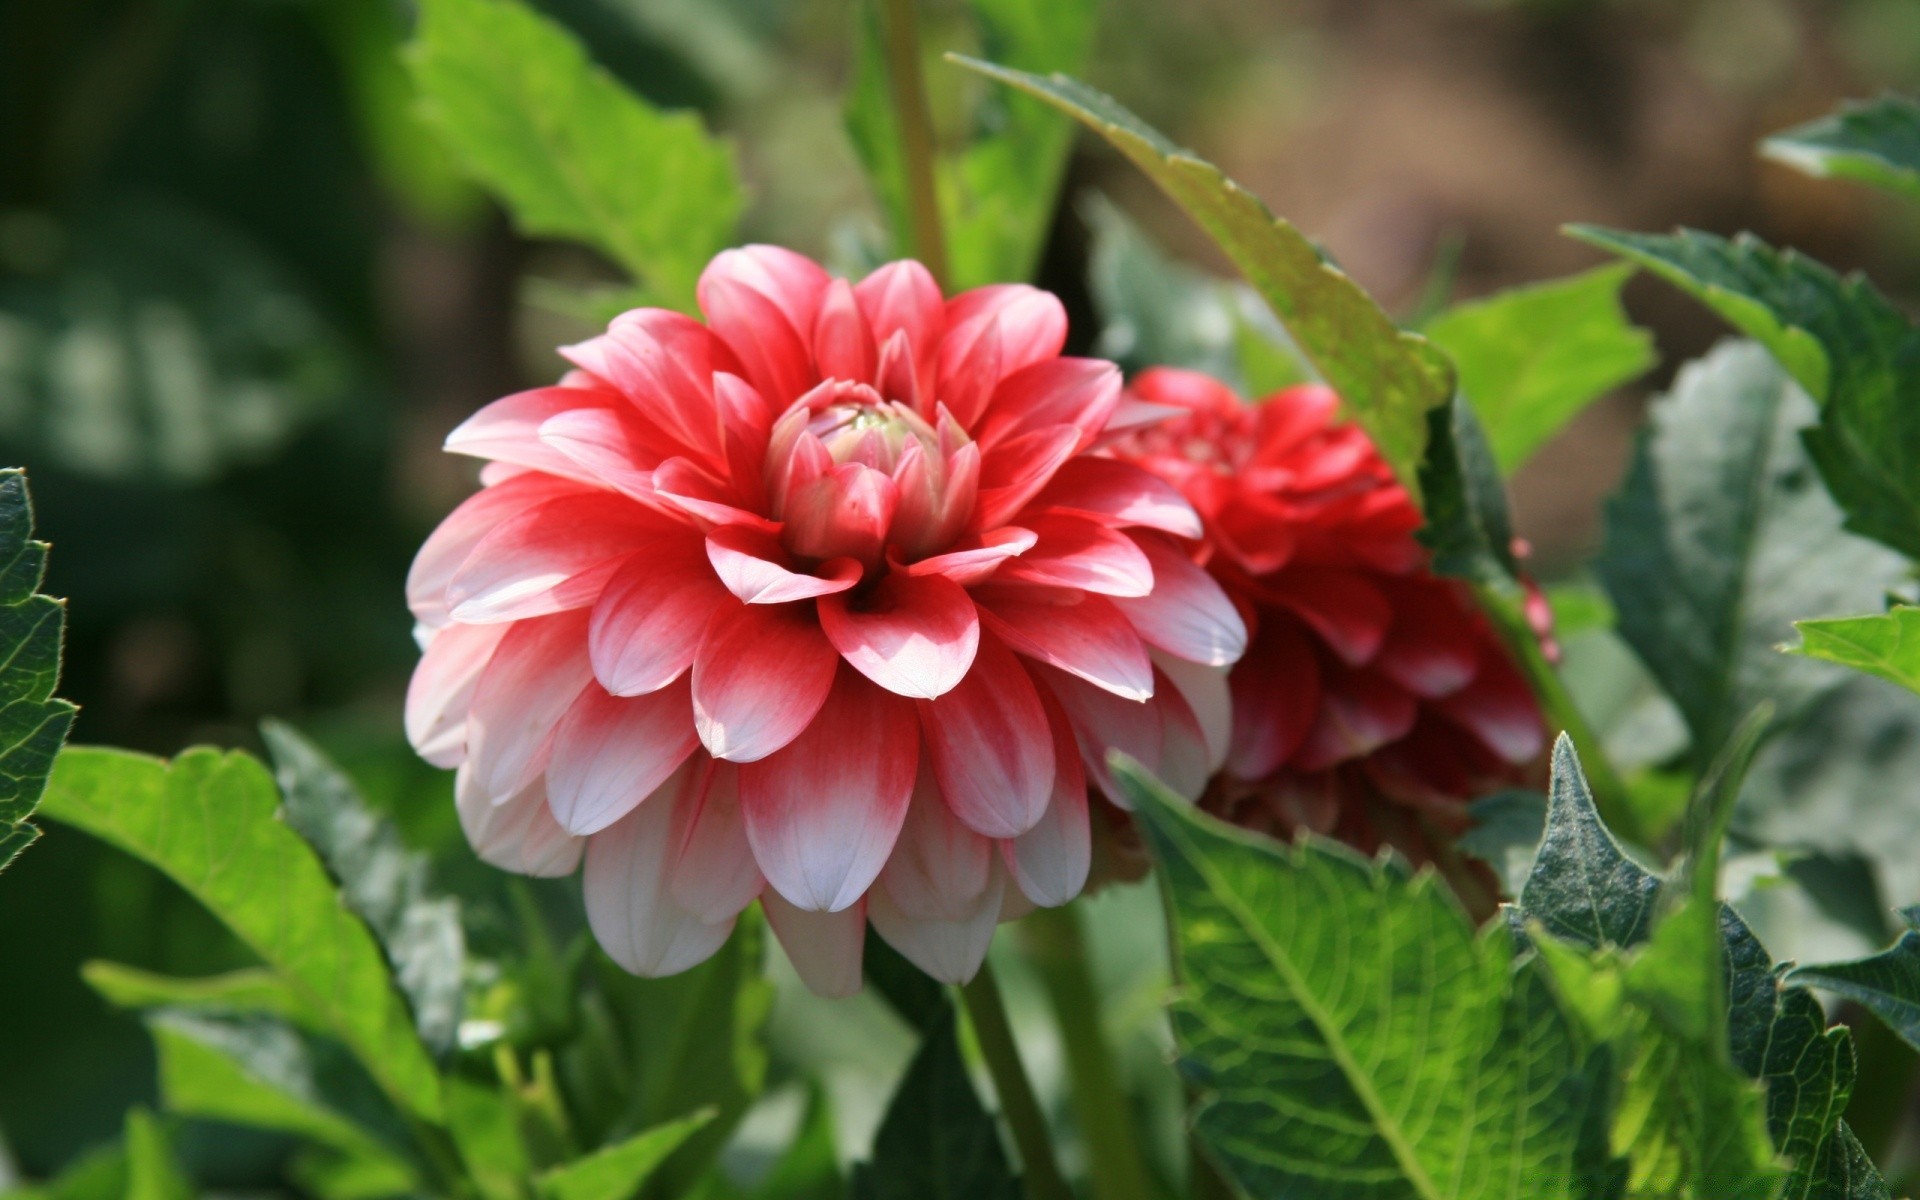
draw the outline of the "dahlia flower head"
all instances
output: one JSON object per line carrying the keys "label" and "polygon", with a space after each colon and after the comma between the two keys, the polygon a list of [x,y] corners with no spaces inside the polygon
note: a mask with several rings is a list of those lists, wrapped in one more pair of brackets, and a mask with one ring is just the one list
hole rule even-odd
{"label": "dahlia flower head", "polygon": [[1117,745],[1197,795],[1228,750],[1227,670],[1247,639],[1236,608],[1182,547],[1202,531],[1195,511],[1165,480],[1094,451],[1149,411],[1126,401],[1113,365],[1061,355],[1068,322],[1055,297],[1022,285],[984,287],[946,299],[922,265],[896,261],[853,284],[782,248],[752,246],[719,254],[697,285],[704,321],[657,308],[625,312],[600,336],[561,351],[574,367],[559,383],[496,400],[451,433],[448,450],[485,459],[481,489],[447,517],[420,550],[407,585],[423,653],[406,699],[408,736],[423,758],[456,771],[458,814],[478,856],[507,870],[552,877],[584,865],[585,910],[598,941],[618,963],[642,976],[675,973],[712,955],[755,899],[805,982],[830,996],[858,990],[866,923],[932,976],[959,983],[976,972],[998,921],[1069,900],[1085,885],[1090,858],[1089,783],[1110,790],[1104,754]]}
{"label": "dahlia flower head", "polygon": [[1467,801],[1534,776],[1546,744],[1546,728],[1530,688],[1461,583],[1435,575],[1419,542],[1420,512],[1362,429],[1338,419],[1339,397],[1323,384],[1300,384],[1249,405],[1222,382],[1193,371],[1156,367],[1136,377],[1130,396],[1181,415],[1130,434],[1112,452],[1174,484],[1203,517],[1205,535],[1191,544],[1194,555],[1231,595],[1251,632],[1248,652],[1231,673],[1232,731],[1227,763],[1202,802],[1207,808],[1249,827],[1284,836],[1304,827],[1370,850],[1389,843],[1419,861],[1469,824]]}

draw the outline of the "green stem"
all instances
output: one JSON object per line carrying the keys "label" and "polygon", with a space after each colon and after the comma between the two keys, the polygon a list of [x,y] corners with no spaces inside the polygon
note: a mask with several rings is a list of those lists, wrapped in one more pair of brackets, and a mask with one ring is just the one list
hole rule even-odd
{"label": "green stem", "polygon": [[901,143],[910,228],[907,232],[913,254],[945,288],[948,282],[948,263],[935,175],[935,142],[930,108],[925,87],[914,0],[883,0],[880,13],[891,95]]}
{"label": "green stem", "polygon": [[1101,1200],[1150,1200],[1152,1193],[1137,1131],[1118,1080],[1101,1015],[1101,996],[1093,980],[1079,914],[1072,906],[1037,909],[1020,923],[1026,949],[1048,995],[1062,1038],[1076,1116],[1086,1142],[1094,1195]]}
{"label": "green stem", "polygon": [[960,988],[964,1003],[999,1098],[1002,1113],[1008,1123],[1023,1161],[1025,1187],[1030,1200],[1073,1200],[1055,1161],[1047,1126],[1023,1066],[990,964],[984,963],[972,981]]}
{"label": "green stem", "polygon": [[1518,605],[1488,585],[1480,584],[1474,588],[1481,607],[1495,625],[1530,684],[1551,729],[1563,731],[1572,739],[1602,820],[1617,837],[1651,850],[1655,848],[1633,805],[1626,786],[1612,764],[1599,737],[1573,699],[1557,669],[1547,659]]}

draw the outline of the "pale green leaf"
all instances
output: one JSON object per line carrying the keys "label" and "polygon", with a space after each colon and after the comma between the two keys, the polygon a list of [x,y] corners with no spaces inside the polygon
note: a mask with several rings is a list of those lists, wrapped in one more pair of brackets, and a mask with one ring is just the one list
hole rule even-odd
{"label": "pale green leaf", "polygon": [[89,832],[160,869],[215,915],[299,993],[303,1004],[325,1017],[330,1031],[350,1047],[395,1101],[423,1119],[439,1121],[442,1108],[439,1079],[369,929],[347,910],[314,852],[278,817],[278,793],[264,766],[246,755],[202,748],[186,751],[171,763],[123,751],[75,747],[64,752],[56,763],[43,810],[50,817]]}
{"label": "pale green leaf", "polygon": [[201,1009],[234,1014],[260,1014],[276,1016],[306,1028],[325,1029],[325,1015],[312,1011],[295,988],[269,969],[247,968],[209,977],[179,978],[156,974],[113,962],[95,960],[83,964],[81,974],[90,987],[110,1003],[128,1009],[160,1008]]}
{"label": "pale green leaf", "polygon": [[1801,620],[1794,623],[1802,638],[1801,644],[1786,647],[1790,652],[1841,664],[1885,679],[1920,693],[1920,607],[1897,605],[1882,614]]}
{"label": "pale green leaf", "polygon": [[65,616],[64,602],[37,593],[45,572],[47,545],[33,539],[33,509],[24,473],[16,469],[0,471],[0,871],[39,834],[29,821],[41,800],[54,759],[70,728],[75,707],[53,696],[60,672]]}
{"label": "pale green leaf", "polygon": [[446,1086],[448,1128],[469,1179],[487,1200],[522,1200],[524,1183],[532,1174],[531,1160],[517,1120],[514,1098],[501,1089],[455,1075],[448,1078]]}
{"label": "pale green leaf", "polygon": [[1334,843],[1312,839],[1290,847],[1251,836],[1198,813],[1117,755],[1116,770],[1143,823],[1167,893],[1182,990],[1173,1014],[1183,1070],[1204,1096],[1195,1124],[1217,1158],[1253,1197],[1535,1199],[1617,1196],[1618,1174],[1606,1151],[1606,1055],[1592,1052],[1536,968],[1515,968],[1509,938],[1498,928],[1479,938],[1453,898],[1431,872],[1412,876],[1396,863],[1370,863]]}
{"label": "pale green leaf", "polygon": [[1401,330],[1352,280],[1325,260],[1313,244],[1211,164],[1176,146],[1110,97],[1064,75],[1044,76],[959,57],[965,66],[1053,104],[1103,136],[1167,192],[1214,241],[1269,304],[1304,357],[1341,396],[1347,414],[1366,430],[1401,483],[1419,500],[1421,481],[1417,475],[1428,450],[1428,412],[1449,400],[1454,390],[1453,370],[1445,355],[1424,339]]}
{"label": "pale green leaf", "polygon": [[711,1109],[660,1126],[654,1127],[577,1160],[545,1171],[536,1182],[541,1200],[626,1200],[636,1194],[669,1156],[715,1117]]}
{"label": "pale green leaf", "polygon": [[1849,102],[1834,113],[1771,136],[1762,142],[1763,154],[1816,176],[1854,180],[1920,200],[1920,104],[1904,96],[1888,95],[1869,102]]}
{"label": "pale green leaf", "polygon": [[1423,332],[1451,356],[1459,373],[1460,387],[1480,417],[1501,470],[1511,472],[1588,404],[1646,371],[1656,361],[1651,335],[1629,323],[1618,294],[1633,270],[1629,265],[1606,266],[1567,278],[1517,288],[1450,309],[1425,326]]}
{"label": "pale green leaf", "polygon": [[958,1048],[953,1007],[949,1004],[934,1016],[875,1136],[872,1161],[856,1166],[851,1189],[853,1200],[1017,1200],[1023,1194],[1004,1156],[994,1118],[981,1104]]}
{"label": "pale green leaf", "polygon": [[1842,515],[1814,477],[1796,432],[1814,416],[1813,406],[1766,354],[1752,344],[1727,344],[1682,370],[1671,393],[1656,402],[1626,479],[1607,507],[1605,537],[1593,569],[1618,612],[1619,630],[1679,709],[1691,732],[1693,765],[1704,770],[1742,718],[1763,699],[1777,703],[1783,720],[1795,718],[1846,677],[1833,668],[1776,652],[1797,617],[1867,608],[1906,570],[1898,556],[1842,530]]}
{"label": "pale green leaf", "polygon": [[425,0],[409,61],[425,117],[474,177],[501,197],[524,233],[586,241],[629,271],[661,303],[690,310],[698,275],[712,255],[730,243],[745,199],[730,150],[707,132],[697,114],[659,112],[593,63],[571,34],[518,0]]}
{"label": "pale green leaf", "polygon": [[128,1111],[125,1124],[128,1171],[126,1200],[192,1200],[195,1194],[192,1182],[186,1177],[174,1153],[166,1131],[157,1118],[146,1108],[136,1107]]}

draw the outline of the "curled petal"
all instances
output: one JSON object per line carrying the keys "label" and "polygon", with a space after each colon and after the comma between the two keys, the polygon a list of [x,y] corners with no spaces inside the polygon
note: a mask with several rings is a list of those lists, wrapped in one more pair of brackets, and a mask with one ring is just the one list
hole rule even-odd
{"label": "curled petal", "polygon": [[1031,523],[1039,539],[1033,548],[1000,569],[1000,581],[1080,589],[1113,597],[1146,597],[1155,591],[1155,575],[1151,562],[1135,539],[1091,521],[1067,516],[1047,516]]}
{"label": "curled petal", "polygon": [[862,964],[867,917],[864,902],[835,913],[796,908],[775,890],[767,889],[760,898],[769,924],[799,976],[812,992],[828,998],[844,998],[856,994],[862,987]]}
{"label": "curled petal", "polygon": [[541,425],[558,414],[583,408],[598,408],[611,413],[620,398],[597,389],[557,386],[516,393],[486,405],[449,434],[444,446],[449,452],[519,465],[556,476],[598,482],[567,455],[542,441],[539,435]]}
{"label": "curled petal", "polygon": [[1110,363],[1094,359],[1050,358],[1031,363],[1002,380],[975,432],[980,443],[989,447],[1024,433],[1064,425],[1080,430],[1082,447],[1090,445],[1106,428],[1121,398],[1122,384],[1119,369]]}
{"label": "curled petal", "polygon": [[662,540],[633,558],[609,580],[593,609],[588,634],[589,653],[595,675],[606,690],[617,696],[641,695],[667,685],[691,667],[714,611],[730,602],[726,591],[715,577],[700,540],[686,537]]}
{"label": "curled petal", "polygon": [[[971,358],[990,352],[997,360],[1002,379],[1032,364],[1058,355],[1066,340],[1068,318],[1059,300],[1049,293],[1021,284],[984,286],[955,296],[946,305],[946,335],[941,344],[936,377],[939,393],[945,396],[948,381],[962,374]],[[956,417],[969,425],[980,413],[955,410]]]}
{"label": "curled petal", "polygon": [[1036,664],[1030,669],[1059,703],[1073,730],[1087,775],[1113,803],[1124,808],[1131,804],[1111,777],[1106,760],[1109,750],[1119,749],[1134,757],[1148,771],[1157,771],[1162,740],[1162,709],[1150,702],[1129,701],[1053,668]]}
{"label": "curled petal", "polygon": [[774,301],[736,280],[710,273],[701,280],[699,301],[713,331],[721,337],[742,363],[744,377],[772,404],[780,409],[817,383],[809,345]]}
{"label": "curled petal", "polygon": [[1072,426],[1062,425],[1035,430],[1013,437],[982,456],[978,498],[976,502],[975,527],[984,529],[993,528],[1014,517],[1050,482],[1056,472],[1081,449],[1080,432]]}
{"label": "curled petal", "polygon": [[[854,288],[855,298],[870,327],[876,344],[884,349],[899,334],[904,355],[904,365],[923,377],[915,386],[920,390],[932,389],[934,358],[947,327],[945,304],[939,286],[924,266],[912,260],[892,262],[874,270]],[[888,398],[909,399],[892,393]]]}
{"label": "curled petal", "polygon": [[693,666],[692,695],[695,725],[703,745],[715,757],[743,763],[764,758],[792,742],[816,718],[833,685],[838,656],[810,614],[785,606],[741,605],[731,611],[722,608],[711,620]]}
{"label": "curled petal", "polygon": [[707,307],[705,292],[712,281],[725,278],[757,292],[772,302],[796,334],[807,334],[813,329],[824,297],[832,282],[826,271],[809,258],[781,247],[763,244],[753,244],[720,252],[705,268],[696,291],[703,309]]}
{"label": "curled petal", "polygon": [[843,592],[857,584],[861,576],[861,564],[849,558],[835,558],[823,564],[820,576],[793,572],[781,563],[787,556],[777,540],[756,530],[731,525],[714,530],[705,541],[709,560],[722,583],[744,604],[778,604]]}
{"label": "curled petal", "polygon": [[993,843],[958,820],[942,795],[931,771],[924,764],[898,841],[879,878],[900,913],[918,919],[961,920],[976,910],[989,881]]}
{"label": "curled petal", "polygon": [[957,686],[975,660],[980,623],[973,603],[964,588],[941,575],[915,576],[892,572],[868,593],[854,601],[845,594],[823,596],[817,608],[824,633],[849,664],[880,686],[905,697],[929,699],[945,694]]}
{"label": "curled petal", "polygon": [[669,897],[678,906],[710,922],[732,917],[762,893],[764,882],[746,837],[738,787],[738,767],[711,759],[705,765],[696,801],[685,815],[685,827],[678,837],[680,853],[669,882]]}
{"label": "curled petal", "polygon": [[656,791],[698,746],[691,718],[690,690],[684,679],[656,692],[636,697],[615,697],[596,685],[587,687],[559,723],[546,776],[549,800],[556,818],[571,834],[593,834],[615,822]]}
{"label": "curled petal", "polygon": [[981,535],[978,545],[923,559],[906,566],[905,573],[916,576],[943,575],[964,587],[983,582],[994,574],[1003,563],[1028,551],[1038,542],[1038,535],[1028,529],[1006,526]]}
{"label": "curled petal", "polygon": [[562,496],[591,494],[579,485],[537,472],[520,474],[486,487],[466,499],[447,516],[426,540],[411,566],[406,584],[409,607],[418,621],[435,628],[448,622],[447,586],[481,540],[509,517]]}
{"label": "curled petal", "polygon": [[874,380],[878,361],[878,343],[850,285],[845,280],[834,280],[828,285],[813,327],[812,339],[816,363],[821,378],[868,382]]}
{"label": "curled petal", "polygon": [[1152,669],[1146,646],[1114,602],[1095,594],[1060,588],[998,586],[989,584],[975,594],[988,625],[1017,652],[1055,666],[1127,699],[1141,701],[1152,695]]}
{"label": "curled petal", "polygon": [[575,408],[560,412],[541,423],[537,432],[541,441],[573,463],[578,475],[615,490],[650,507],[662,507],[652,488],[652,467],[662,459],[655,448],[641,444],[634,435],[633,422],[622,420],[619,415],[605,408]]}
{"label": "curled petal", "polygon": [[636,309],[615,318],[604,336],[561,351],[564,355],[617,387],[629,405],[670,438],[680,454],[689,454],[711,464],[723,461],[718,429],[713,417],[712,378],[717,371],[740,373],[738,361],[714,331],[685,315],[661,309]]}
{"label": "curled petal", "polygon": [[843,463],[791,495],[785,513],[785,543],[794,553],[817,559],[848,557],[867,564],[878,563],[898,500],[896,486],[886,474],[856,462]]}
{"label": "curled petal", "polygon": [[741,505],[742,499],[733,489],[723,484],[684,457],[664,461],[653,473],[653,489],[662,501],[687,514],[716,525],[741,525],[770,532],[778,530],[778,524]]}
{"label": "curled petal", "polygon": [[950,807],[962,822],[990,838],[1016,837],[1038,822],[1051,794],[1056,764],[1045,712],[1025,667],[995,636],[982,633],[973,667],[956,688],[936,699],[917,702],[935,778]]}

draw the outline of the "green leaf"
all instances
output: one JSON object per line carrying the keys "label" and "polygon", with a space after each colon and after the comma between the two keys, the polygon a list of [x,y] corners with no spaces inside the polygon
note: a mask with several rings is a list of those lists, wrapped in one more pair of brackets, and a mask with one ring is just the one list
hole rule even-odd
{"label": "green leaf", "polygon": [[1761,146],[1764,155],[1818,177],[1850,179],[1920,200],[1920,103],[1901,96],[1887,95],[1871,102],[1849,102],[1832,114],[1765,138]]}
{"label": "green leaf", "polygon": [[846,1193],[838,1163],[833,1112],[826,1092],[817,1083],[810,1088],[806,1109],[799,1132],[765,1178],[750,1194],[752,1200],[842,1200]]}
{"label": "green leaf", "polygon": [[33,509],[24,473],[16,469],[0,471],[0,872],[40,834],[28,820],[39,806],[55,756],[65,739],[76,710],[71,703],[52,697],[60,673],[65,617],[64,602],[37,593],[45,572],[47,544],[33,540]]}
{"label": "green leaf", "polygon": [[1591,402],[1645,372],[1657,359],[1650,334],[1630,323],[1618,297],[1633,268],[1616,264],[1563,279],[1513,289],[1445,311],[1423,329],[1427,336],[1454,359],[1461,387],[1486,427],[1496,462],[1509,473]]}
{"label": "green leaf", "polygon": [[481,1194],[491,1200],[522,1200],[525,1180],[533,1173],[530,1157],[517,1122],[513,1099],[505,1091],[455,1075],[446,1080],[448,1128],[467,1174]]}
{"label": "green leaf", "polygon": [[1429,412],[1448,400],[1454,392],[1453,370],[1445,355],[1421,337],[1401,331],[1370,297],[1321,255],[1311,242],[1209,163],[1175,145],[1108,96],[1062,75],[1043,76],[956,56],[960,64],[1052,103],[1104,137],[1159,185],[1208,234],[1273,309],[1304,358],[1341,396],[1347,414],[1363,427],[1417,503],[1420,498],[1419,466],[1426,456]]}
{"label": "green leaf", "polygon": [[624,1200],[635,1195],[669,1156],[699,1130],[711,1122],[715,1114],[711,1109],[647,1130],[583,1158],[546,1171],[537,1179],[537,1191],[544,1200]]}
{"label": "green leaf", "polygon": [[80,971],[86,983],[111,1004],[128,1009],[160,1008],[201,1009],[230,1014],[258,1014],[276,1016],[306,1028],[325,1029],[325,1018],[305,1004],[298,992],[272,971],[256,968],[242,969],[215,976],[187,979],[164,976],[116,963],[97,960],[84,963]]}
{"label": "green leaf", "polygon": [[1805,433],[1808,452],[1847,517],[1847,528],[1920,559],[1920,335],[1897,308],[1858,275],[1844,278],[1791,250],[1777,251],[1746,234],[1730,241],[1688,229],[1666,237],[1571,227],[1574,236],[1639,263],[1698,298],[1739,329],[1763,343],[1821,405],[1818,428]]}
{"label": "green leaf", "polygon": [[1890,948],[1868,957],[1848,962],[1801,967],[1791,972],[1790,979],[1841,995],[1869,1009],[1910,1045],[1920,1048],[1920,905],[1902,910],[1901,915],[1909,927]]}
{"label": "green leaf", "polygon": [[1416,536],[1432,553],[1431,565],[1436,572],[1483,584],[1517,600],[1518,568],[1512,553],[1513,536],[1505,486],[1478,417],[1463,396],[1456,394],[1448,403],[1429,413],[1430,435],[1428,454],[1418,473],[1426,496],[1426,523]]}
{"label": "green leaf", "polygon": [[1679,709],[1692,735],[1691,760],[1698,771],[1713,759],[1742,717],[1764,698],[1774,700],[1789,721],[1845,678],[1831,668],[1776,652],[1796,617],[1869,607],[1905,570],[1897,556],[1842,531],[1840,512],[1814,479],[1796,432],[1814,413],[1808,400],[1757,346],[1730,342],[1682,370],[1671,393],[1656,402],[1626,479],[1607,507],[1604,543],[1593,568],[1619,614],[1619,630]]}
{"label": "green leaf", "polygon": [[[1782,1195],[1793,1200],[1866,1200],[1886,1194],[1870,1164],[1845,1149],[1852,1136],[1841,1119],[1856,1071],[1851,1041],[1844,1027],[1829,1028],[1819,1003],[1806,988],[1784,986],[1785,968],[1779,968],[1734,909],[1722,904],[1717,909],[1727,1008],[1725,1027],[1730,1057],[1743,1073],[1765,1085],[1767,1125],[1775,1149],[1794,1166]],[[1626,856],[1600,818],[1570,742],[1564,736],[1556,743],[1546,835],[1514,918],[1536,924],[1557,940],[1590,949],[1635,949],[1652,935],[1661,879]]]}
{"label": "green leaf", "polygon": [[1461,851],[1488,864],[1500,878],[1502,895],[1514,895],[1530,871],[1544,834],[1546,799],[1533,791],[1512,789],[1491,794],[1474,801],[1470,808],[1473,824],[1455,843]]}
{"label": "green leaf", "polygon": [[[949,260],[950,288],[965,288],[1033,277],[1050,227],[1071,141],[1071,124],[1038,100],[991,89],[957,97],[963,110],[951,135],[940,137],[935,176]],[[970,0],[964,9],[984,55],[1027,70],[1077,72],[1085,66],[1095,26],[1096,4],[1091,0]],[[867,0],[859,5],[854,73],[846,113],[849,134],[875,185],[900,244],[909,225],[904,169],[877,3]]]}
{"label": "green leaf", "polygon": [[43,810],[49,817],[82,829],[160,869],[215,915],[284,979],[354,1053],[396,1102],[420,1118],[437,1122],[443,1116],[439,1080],[368,927],[344,908],[338,893],[311,849],[278,816],[278,795],[271,775],[250,756],[201,748],[186,751],[171,763],[123,751],[76,747],[63,752],[55,766]]}
{"label": "green leaf", "polygon": [[959,1052],[953,1007],[949,1004],[926,1032],[921,1045],[889,1105],[874,1142],[872,1160],[855,1168],[851,1191],[854,1200],[1019,1200],[1023,1193],[1004,1156],[995,1120],[980,1102]]}
{"label": "green leaf", "polygon": [[1808,619],[1793,623],[1803,638],[1799,645],[1782,647],[1794,653],[1833,662],[1892,681],[1911,691],[1920,692],[1920,607],[1897,605],[1885,613],[1865,616]]}
{"label": "green leaf", "polygon": [[393,825],[370,810],[352,781],[312,743],[286,723],[269,720],[262,724],[262,734],[272,758],[287,820],[316,850],[340,886],[348,906],[365,920],[382,944],[399,986],[408,998],[422,1039],[437,1053],[451,1051],[461,1016],[464,983],[465,943],[457,900],[430,891],[427,855],[408,851]]}
{"label": "green leaf", "polygon": [[1514,966],[1510,941],[1499,927],[1480,939],[1445,887],[1431,872],[1410,876],[1398,862],[1369,863],[1337,844],[1315,839],[1289,847],[1242,833],[1184,805],[1134,765],[1115,756],[1115,773],[1134,803],[1162,873],[1183,987],[1173,1018],[1184,1073],[1205,1095],[1195,1126],[1220,1161],[1254,1197],[1546,1198],[1615,1196],[1618,1181],[1606,1150],[1606,1056],[1590,1052],[1538,969]]}
{"label": "green leaf", "polygon": [[525,234],[581,240],[603,251],[640,281],[659,302],[691,310],[697,278],[711,256],[730,242],[745,199],[730,150],[708,133],[695,113],[660,113],[593,63],[570,33],[517,0],[425,0],[409,61],[425,117],[474,177],[501,197]]}
{"label": "green leaf", "polygon": [[128,1111],[125,1124],[128,1170],[126,1200],[192,1200],[195,1194],[192,1183],[185,1175],[173,1151],[165,1129],[149,1110],[138,1106]]}

